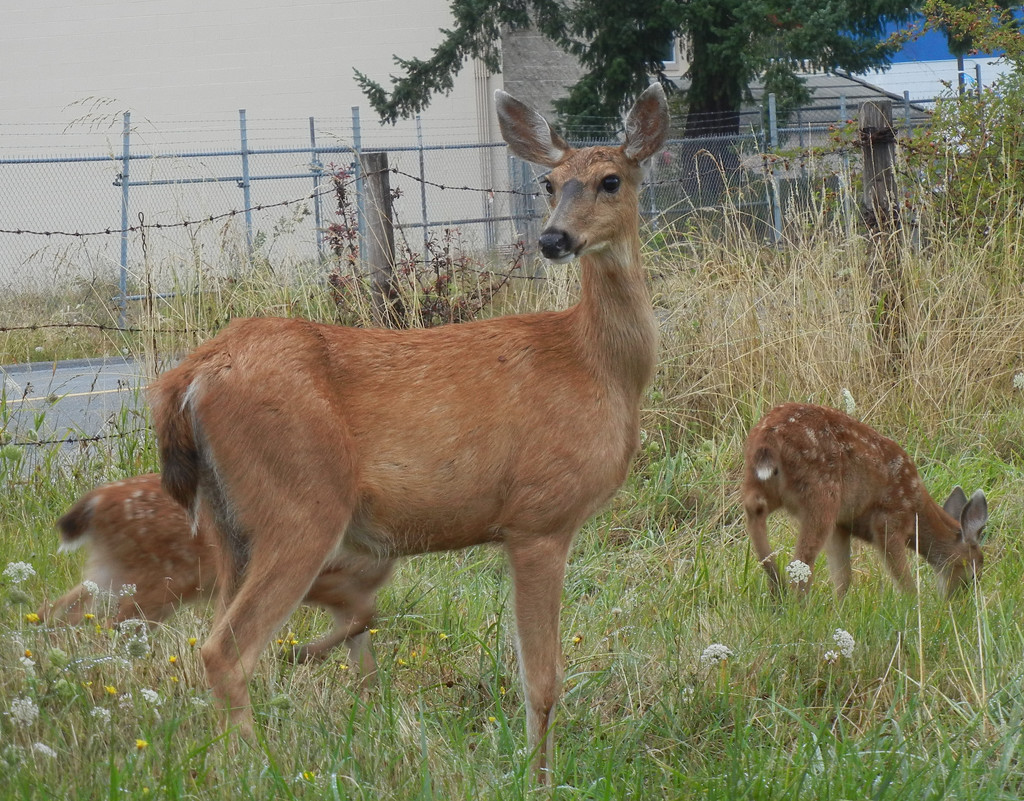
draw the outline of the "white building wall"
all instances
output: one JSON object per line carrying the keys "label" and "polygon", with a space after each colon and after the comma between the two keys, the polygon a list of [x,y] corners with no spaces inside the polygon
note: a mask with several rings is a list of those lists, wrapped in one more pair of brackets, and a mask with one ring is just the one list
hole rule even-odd
{"label": "white building wall", "polygon": [[[353,68],[388,86],[388,76],[397,70],[392,56],[427,58],[451,20],[446,0],[339,0],[286,3],[255,0],[36,0],[30,4],[5,0],[0,31],[0,159],[109,153],[111,161],[78,169],[0,166],[0,229],[93,230],[117,227],[121,194],[112,184],[118,173],[123,113],[131,112],[132,150],[162,152],[204,151],[239,148],[239,108],[246,111],[249,148],[301,147],[309,141],[309,117],[316,117],[318,144],[353,145],[353,107],[358,107],[363,148],[413,146],[419,137],[414,121],[380,125],[354,80]],[[426,145],[467,145],[497,134],[491,96],[502,80],[468,64],[449,95],[436,97],[422,116],[421,138]],[[142,209],[148,222],[168,222],[241,208],[241,192],[231,183],[157,189],[131,188],[133,217]],[[117,241],[44,241],[21,237],[2,244],[6,254],[0,261],[0,289],[14,262],[22,280],[60,249],[61,259],[104,271],[119,258]],[[505,186],[505,151],[452,150],[425,156],[427,181],[482,189]],[[485,193],[427,188],[432,222],[481,217],[495,198]],[[237,173],[238,158],[133,163],[133,179]],[[310,190],[312,181],[253,183],[253,202],[268,204]],[[396,177],[404,192],[397,211],[400,221],[420,221],[420,188]],[[273,161],[253,159],[254,172],[303,172],[310,163],[305,153]],[[408,173],[419,174],[418,152],[394,153],[391,164]],[[273,227],[277,216],[255,220],[261,230]],[[485,237],[470,226],[466,235],[479,241]]]}

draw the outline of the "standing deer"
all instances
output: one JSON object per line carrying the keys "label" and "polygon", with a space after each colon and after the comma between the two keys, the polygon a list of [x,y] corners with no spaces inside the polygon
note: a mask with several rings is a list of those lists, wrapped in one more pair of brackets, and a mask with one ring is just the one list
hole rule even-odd
{"label": "standing deer", "polygon": [[[88,552],[81,582],[52,604],[43,604],[38,613],[41,620],[77,623],[100,601],[86,584],[92,581],[101,592],[118,601],[109,623],[114,624],[139,617],[153,624],[163,621],[182,605],[210,600],[214,594],[218,553],[217,540],[202,525],[193,534],[184,509],[163,491],[159,474],[148,474],[100,486],[83,495],[57,522],[62,542],[59,550],[69,552],[87,544]],[[285,654],[299,662],[321,657],[333,647],[346,641],[365,681],[377,668],[364,634],[375,613],[374,594],[391,574],[392,561],[351,554],[319,573],[302,602],[323,607],[334,616],[335,628],[314,643],[286,649]],[[135,586],[134,594],[119,594],[124,585]]]}
{"label": "standing deer", "polygon": [[535,111],[500,90],[495,99],[502,134],[515,156],[550,169],[543,182],[553,209],[539,242],[543,256],[557,263],[581,259],[581,300],[568,310],[510,316],[422,330],[354,329],[294,319],[238,319],[153,384],[151,397],[166,490],[182,505],[213,520],[225,553],[224,604],[201,651],[211,689],[244,737],[254,735],[246,681],[273,631],[291,613],[319,572],[354,551],[391,557],[491,543],[502,544],[510,561],[528,736],[536,777],[546,783],[554,750],[549,732],[562,682],[559,612],[567,556],[576,531],[620,488],[639,442],[639,406],[655,366],[657,331],[640,255],[638,196],[645,161],[661,149],[670,119],[662,87],[652,84],[628,114],[623,145],[574,149]]}
{"label": "standing deer", "polygon": [[[788,402],[769,411],[749,433],[745,446],[745,467],[742,493],[749,537],[777,595],[784,590],[767,535],[767,516],[782,506],[800,523],[794,558],[812,568],[823,545],[836,591],[844,595],[851,581],[851,537],[869,541],[881,552],[896,583],[908,592],[915,587],[907,559],[907,549],[916,550],[936,570],[940,592],[946,595],[980,577],[983,562],[980,541],[987,518],[987,501],[980,489],[969,500],[958,485],[940,508],[921,483],[915,465],[900,445],[836,409]],[[810,577],[797,582],[804,591],[809,585]]]}

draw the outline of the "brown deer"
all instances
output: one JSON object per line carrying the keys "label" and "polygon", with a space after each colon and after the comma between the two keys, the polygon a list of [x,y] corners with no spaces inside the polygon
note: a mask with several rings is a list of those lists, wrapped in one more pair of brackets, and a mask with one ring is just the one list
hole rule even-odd
{"label": "brown deer", "polygon": [[[868,541],[881,552],[896,583],[908,592],[915,587],[907,558],[907,549],[916,550],[936,570],[940,591],[945,595],[980,578],[983,561],[980,543],[988,512],[985,494],[979,489],[969,500],[958,485],[941,508],[928,494],[911,459],[898,444],[839,410],[807,404],[786,403],[771,410],[749,433],[744,449],[745,461],[742,495],[749,537],[776,594],[781,595],[784,587],[767,536],[767,516],[781,506],[797,519],[800,528],[793,558],[811,568],[824,546],[834,586],[842,596],[851,582],[851,537]],[[792,577],[793,582],[806,591],[810,581],[810,575]]]}
{"label": "brown deer", "polygon": [[553,748],[549,732],[561,686],[560,602],[568,551],[577,531],[621,486],[638,445],[640,403],[655,367],[657,332],[640,253],[638,198],[645,161],[659,150],[669,130],[667,103],[660,85],[646,89],[628,115],[623,145],[574,149],[552,130],[541,115],[503,92],[495,93],[501,133],[515,155],[550,169],[543,182],[554,210],[539,240],[543,255],[557,263],[581,259],[581,300],[568,310],[510,316],[421,330],[356,329],[293,319],[238,319],[155,382],[150,392],[166,490],[185,507],[212,518],[226,554],[225,601],[202,652],[212,690],[244,737],[253,734],[246,679],[273,631],[291,613],[319,572],[352,551],[391,557],[491,543],[502,544],[510,561],[529,744],[537,777],[546,782]]}
{"label": "brown deer", "polygon": [[[197,528],[194,537],[184,509],[163,491],[159,474],[148,474],[99,486],[84,495],[56,523],[61,535],[60,551],[69,552],[87,544],[88,550],[82,582],[51,604],[44,604],[37,613],[43,622],[79,623],[90,610],[99,610],[101,598],[95,598],[96,589],[116,605],[108,621],[112,625],[137,617],[154,624],[162,622],[182,605],[209,601],[214,594],[219,549],[215,538],[204,525]],[[334,616],[335,627],[318,641],[285,650],[285,656],[301,662],[324,656],[332,648],[346,641],[365,679],[371,676],[377,668],[364,634],[375,613],[374,595],[391,573],[392,561],[353,555],[320,572],[302,602],[323,607]],[[134,586],[134,593],[120,594],[125,585]]]}

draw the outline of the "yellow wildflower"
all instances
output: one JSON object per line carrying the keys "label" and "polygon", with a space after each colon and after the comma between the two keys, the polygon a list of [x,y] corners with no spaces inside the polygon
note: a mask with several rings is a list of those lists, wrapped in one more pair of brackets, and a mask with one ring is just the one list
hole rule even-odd
{"label": "yellow wildflower", "polygon": [[87,613],[83,616],[85,620],[90,621],[95,619],[95,614],[91,613]]}
{"label": "yellow wildflower", "polygon": [[189,637],[187,641],[190,647],[194,647],[195,646],[197,642],[197,638],[193,637]]}
{"label": "yellow wildflower", "polygon": [[177,661],[177,657],[176,655],[173,655],[169,656],[168,660],[170,664],[175,664]]}
{"label": "yellow wildflower", "polygon": [[135,743],[138,750],[142,750],[149,746],[147,741],[143,739],[136,739]]}
{"label": "yellow wildflower", "polygon": [[105,692],[110,695],[116,695],[118,691],[115,686],[111,685],[105,685],[104,688]]}
{"label": "yellow wildflower", "polygon": [[40,621],[39,614],[32,612],[34,613],[29,613],[25,614],[25,618],[26,622],[34,624]]}

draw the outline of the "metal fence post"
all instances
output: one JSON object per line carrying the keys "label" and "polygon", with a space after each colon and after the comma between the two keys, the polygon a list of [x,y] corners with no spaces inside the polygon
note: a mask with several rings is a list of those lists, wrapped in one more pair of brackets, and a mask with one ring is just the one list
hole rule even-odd
{"label": "metal fence post", "polygon": [[318,257],[322,262],[324,257],[323,248],[323,235],[320,191],[319,193],[320,179],[323,172],[323,166],[316,147],[315,122],[314,117],[310,116],[309,121],[310,143],[311,154],[310,169],[313,174],[313,201],[315,232],[315,238]]}
{"label": "metal fence post", "polygon": [[252,212],[249,165],[249,152],[247,142],[246,114],[245,109],[239,109],[241,143],[242,179],[239,185],[243,191],[244,212],[247,252],[251,264],[253,256]]}
{"label": "metal fence post", "polygon": [[119,296],[118,304],[119,308],[119,327],[124,328],[126,324],[128,232],[129,197],[130,153],[130,112],[125,112],[123,117],[121,186],[121,244],[120,253]]}
{"label": "metal fence post", "polygon": [[422,129],[421,116],[417,114],[416,119],[417,142],[419,162],[420,191],[421,209],[421,216],[423,227],[423,259],[425,266],[428,262],[429,258],[428,242],[429,238],[426,192],[425,163]]}
{"label": "metal fence post", "polygon": [[357,198],[356,203],[359,257],[363,258],[366,251],[366,231],[365,186],[362,163],[360,119],[359,106],[351,107],[352,119],[354,157],[353,166]]}
{"label": "metal fence post", "polygon": [[[771,171],[771,179],[769,183],[769,198],[772,208],[772,233],[773,243],[777,245],[781,243],[782,237],[782,217],[777,176],[777,169],[773,160]],[[770,146],[773,150],[779,146],[779,142],[776,93],[769,93],[769,134]]]}
{"label": "metal fence post", "polygon": [[[847,239],[853,238],[853,217],[850,174],[850,160],[849,153],[843,148],[842,153],[841,188],[842,198],[842,211]],[[845,127],[848,119],[847,104],[845,93],[840,93],[840,114],[839,125],[841,130]]]}

